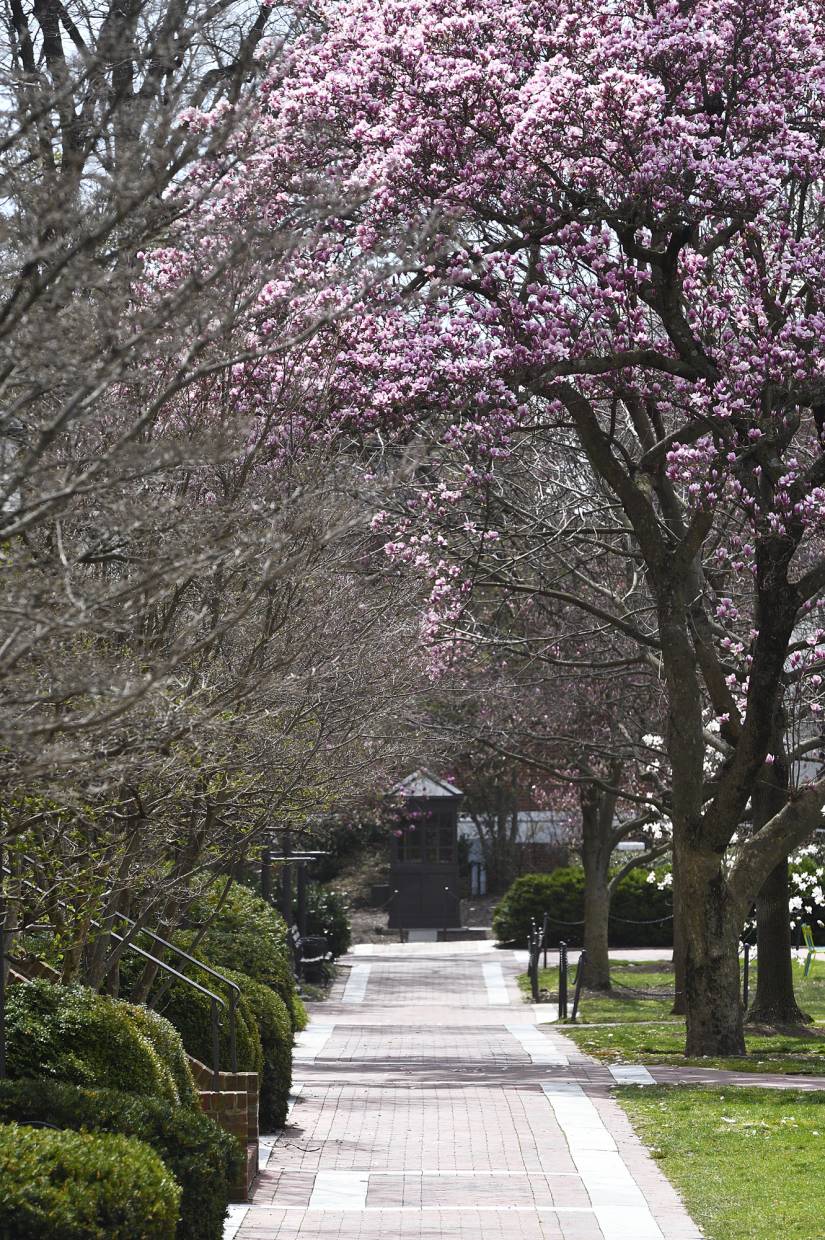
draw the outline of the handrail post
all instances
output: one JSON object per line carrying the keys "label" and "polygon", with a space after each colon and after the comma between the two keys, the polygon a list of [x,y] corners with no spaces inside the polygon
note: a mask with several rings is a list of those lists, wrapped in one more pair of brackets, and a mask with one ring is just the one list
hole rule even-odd
{"label": "handrail post", "polygon": [[545,911],[543,918],[542,929],[543,964],[543,968],[547,969],[547,956],[548,946],[547,942],[549,925],[548,924],[549,914]]}
{"label": "handrail post", "polygon": [[229,996],[229,1015],[230,1037],[230,1059],[232,1072],[236,1073],[238,1069],[236,1022],[236,1012],[238,996],[236,991],[230,989]]}
{"label": "handrail post", "polygon": [[212,1045],[213,1079],[214,1090],[219,1093],[220,1079],[220,1053],[219,1020],[217,1002],[213,996],[211,1003]]}

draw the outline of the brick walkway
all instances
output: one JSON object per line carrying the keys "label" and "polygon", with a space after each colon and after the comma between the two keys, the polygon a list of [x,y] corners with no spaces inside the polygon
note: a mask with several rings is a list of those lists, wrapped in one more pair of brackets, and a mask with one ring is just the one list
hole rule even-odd
{"label": "brick walkway", "polygon": [[562,1240],[699,1240],[700,1235],[672,1188],[636,1138],[623,1112],[608,1095],[614,1077],[554,1030],[532,1024],[532,1008],[522,1002],[514,980],[520,967],[512,952],[491,951],[488,944],[469,943],[458,945],[381,945],[346,960],[328,1002],[315,1005],[310,1028],[300,1037],[295,1061],[296,1101],[289,1126],[275,1143],[249,1207],[235,1207],[228,1233],[240,1240]]}

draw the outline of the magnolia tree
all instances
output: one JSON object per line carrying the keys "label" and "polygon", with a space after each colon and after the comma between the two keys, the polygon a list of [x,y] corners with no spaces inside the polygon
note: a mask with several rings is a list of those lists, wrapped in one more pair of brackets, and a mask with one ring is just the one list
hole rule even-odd
{"label": "magnolia tree", "polygon": [[[576,448],[620,510],[650,594],[666,698],[677,896],[685,937],[688,1052],[735,1053],[744,1049],[736,942],[744,917],[767,876],[821,820],[825,781],[806,781],[775,802],[767,777],[782,760],[782,696],[792,647],[807,625],[797,675],[817,694],[823,632],[819,622],[825,567],[822,551],[825,250],[822,225],[824,26],[820,10],[756,1],[573,3],[416,0],[321,5],[321,24],[299,46],[289,71],[263,84],[254,189],[284,212],[313,184],[339,184],[359,199],[335,220],[313,261],[326,272],[344,266],[348,254],[365,259],[374,281],[344,282],[339,301],[360,307],[357,324],[330,327],[338,365],[315,409],[325,432],[368,435],[377,446],[418,443],[427,461],[405,517],[385,534],[390,552],[412,556],[433,579],[433,627],[459,613],[472,573],[443,556],[426,518],[490,476],[522,433]],[[710,787],[703,774],[708,711],[719,723],[724,759]],[[751,802],[757,828],[728,851]]]}
{"label": "magnolia tree", "polygon": [[[610,634],[610,651],[600,626],[587,630],[580,609],[572,609],[535,569],[532,555],[499,520],[500,538],[476,560],[475,588],[445,635],[457,648],[449,674],[453,742],[471,746],[462,765],[474,774],[484,800],[497,807],[483,833],[499,842],[501,852],[514,854],[515,808],[531,806],[556,809],[563,825],[563,842],[581,854],[584,873],[584,980],[589,988],[610,988],[609,941],[610,899],[628,870],[654,862],[670,845],[670,824],[665,809],[670,797],[667,764],[660,737],[648,733],[662,718],[662,693],[653,671],[621,634]],[[617,861],[617,848],[630,837],[642,846]],[[557,545],[544,547],[546,561],[559,553]],[[445,542],[452,544],[454,533],[442,524]],[[457,780],[465,790],[466,775]]]}

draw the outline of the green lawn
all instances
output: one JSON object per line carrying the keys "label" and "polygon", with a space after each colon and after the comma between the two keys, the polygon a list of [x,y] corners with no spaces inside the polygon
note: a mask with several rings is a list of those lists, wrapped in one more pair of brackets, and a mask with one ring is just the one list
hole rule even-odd
{"label": "green lawn", "polygon": [[666,1088],[621,1088],[615,1092],[635,1126],[666,1174],[681,1193],[694,1220],[704,1229],[709,1240],[822,1240],[825,1235],[825,1178],[818,1158],[825,1136],[825,1094],[806,1094],[789,1090]]}
{"label": "green lawn", "polygon": [[[742,1088],[653,1087],[624,1087],[615,1091],[637,1131],[683,1196],[690,1212],[710,1240],[825,1240],[825,1180],[816,1158],[825,1138],[825,1094]],[[618,962],[613,967],[614,992],[607,996],[584,992],[578,1024],[562,1027],[580,1048],[603,1062],[690,1065],[738,1070],[825,1075],[825,963],[817,962],[808,980],[795,965],[795,979],[799,1004],[816,1019],[816,1027],[746,1033],[747,1056],[727,1059],[686,1059],[683,1054],[685,1037],[684,1020],[670,1015],[672,1000],[661,993],[673,986],[672,972],[666,964]],[[541,972],[540,985],[555,996],[558,976],[555,969]],[[520,982],[529,997],[526,975]],[[750,985],[757,984],[754,968]]]}
{"label": "green lawn", "polygon": [[[612,972],[616,990],[609,996],[585,993],[582,999],[578,1024],[565,1026],[564,1030],[584,1051],[605,1062],[677,1063],[682,1065],[711,1066],[746,1071],[825,1074],[825,963],[817,962],[809,979],[803,979],[800,968],[795,975],[799,1002],[818,1022],[812,1028],[768,1034],[764,1031],[746,1034],[747,1056],[727,1059],[686,1059],[683,1055],[685,1032],[683,1019],[670,1016],[671,999],[647,997],[672,985],[672,974],[667,965],[643,965],[633,962],[617,962]],[[558,970],[549,969],[541,973],[539,984],[549,992],[556,993]],[[525,974],[520,984],[530,993]],[[755,968],[750,981],[755,985]]]}
{"label": "green lawn", "polygon": [[[582,1022],[593,1023],[663,1020],[669,1016],[672,1005],[671,997],[654,998],[656,990],[667,992],[672,990],[673,978],[671,967],[664,962],[647,963],[615,961],[611,971],[615,990],[608,996],[584,991],[580,1006],[579,1018]],[[817,1023],[825,1024],[825,962],[816,961],[808,979],[803,979],[801,966],[793,966],[798,1000],[803,1009],[812,1015]],[[558,985],[558,968],[540,970],[539,979],[540,988],[555,998]],[[526,973],[519,976],[519,983],[525,995],[529,997],[530,989]],[[755,990],[757,971],[754,963],[750,976],[751,991]],[[568,1008],[572,1008],[572,983],[570,984]]]}
{"label": "green lawn", "polygon": [[668,1063],[689,1066],[715,1067],[743,1071],[825,1074],[825,1028],[817,1027],[805,1035],[795,1036],[786,1034],[766,1035],[746,1034],[747,1057],[689,1059],[683,1056],[685,1033],[683,1020],[672,1019],[667,1022],[643,1023],[637,1020],[623,1025],[564,1025],[564,1033],[572,1038],[583,1051],[606,1063]]}

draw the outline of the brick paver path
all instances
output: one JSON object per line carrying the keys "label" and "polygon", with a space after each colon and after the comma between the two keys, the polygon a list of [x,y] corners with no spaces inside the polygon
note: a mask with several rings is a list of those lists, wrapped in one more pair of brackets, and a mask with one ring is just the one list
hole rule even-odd
{"label": "brick paver path", "polygon": [[674,1191],[636,1138],[624,1113],[608,1095],[614,1078],[555,1030],[534,1025],[532,1008],[522,1002],[514,980],[520,966],[512,952],[492,951],[488,943],[381,946],[346,960],[329,1001],[315,1006],[310,1027],[299,1039],[294,1072],[298,1097],[287,1128],[274,1145],[249,1209],[236,1208],[231,1229],[237,1240],[587,1240],[697,1240],[701,1236]]}

